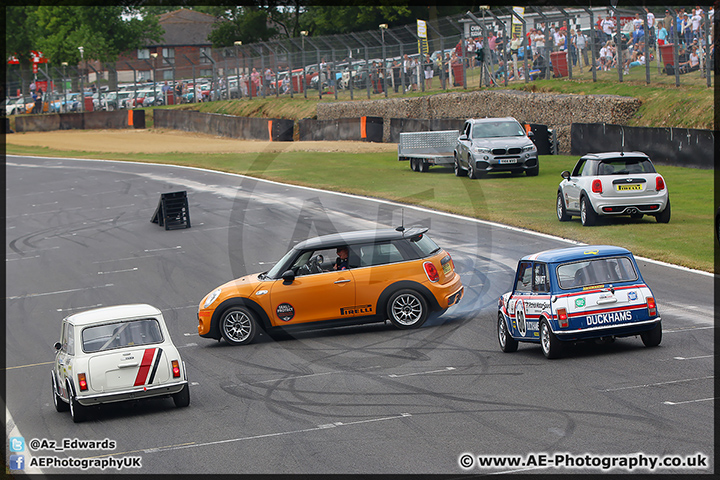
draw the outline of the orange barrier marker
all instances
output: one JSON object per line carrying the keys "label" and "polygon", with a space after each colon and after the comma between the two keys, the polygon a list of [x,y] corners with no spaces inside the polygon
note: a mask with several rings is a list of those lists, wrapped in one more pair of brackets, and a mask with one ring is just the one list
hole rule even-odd
{"label": "orange barrier marker", "polygon": [[273,141],[272,134],[272,120],[270,120],[268,121],[268,125],[269,141],[271,142]]}
{"label": "orange barrier marker", "polygon": [[362,116],[361,119],[361,137],[362,139],[366,139],[367,138],[366,127],[366,116]]}
{"label": "orange barrier marker", "polygon": [[133,126],[133,110],[129,109],[128,110],[128,126]]}

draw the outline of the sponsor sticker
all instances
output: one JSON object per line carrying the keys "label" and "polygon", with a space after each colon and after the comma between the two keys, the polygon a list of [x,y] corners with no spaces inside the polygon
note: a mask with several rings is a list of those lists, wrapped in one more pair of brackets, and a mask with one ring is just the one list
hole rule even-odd
{"label": "sponsor sticker", "polygon": [[340,308],[340,316],[358,315],[373,314],[373,309],[372,305],[360,305],[358,306],[344,307]]}
{"label": "sponsor sticker", "polygon": [[515,304],[515,310],[518,332],[523,336],[525,336],[527,331],[527,326],[525,316],[525,308],[523,300],[518,300]]}
{"label": "sponsor sticker", "polygon": [[638,296],[637,297],[637,292],[633,291],[629,291],[628,294],[628,300],[633,301],[637,300]]}
{"label": "sponsor sticker", "polygon": [[586,303],[586,302],[585,298],[581,297],[582,298],[576,298],[575,301],[575,305],[578,309],[579,308],[585,307]]}
{"label": "sponsor sticker", "polygon": [[294,307],[287,303],[283,303],[278,305],[276,309],[276,313],[280,320],[285,321],[283,322],[288,322],[294,318],[295,312]]}

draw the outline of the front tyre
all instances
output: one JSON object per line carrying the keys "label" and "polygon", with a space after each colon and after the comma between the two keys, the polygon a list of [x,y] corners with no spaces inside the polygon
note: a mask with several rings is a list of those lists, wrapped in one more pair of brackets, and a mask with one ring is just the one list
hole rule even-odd
{"label": "front tyre", "polygon": [[529,176],[538,176],[539,172],[539,166],[535,166],[526,170],[526,175]]}
{"label": "front tyre", "polygon": [[512,338],[509,332],[502,312],[498,312],[498,316],[497,327],[498,338],[501,350],[506,353],[511,353],[517,351],[518,347],[518,341]]}
{"label": "front tyre", "polygon": [[562,348],[560,341],[551,330],[547,320],[543,319],[540,323],[540,341],[543,353],[547,359],[554,359],[560,356]]}
{"label": "front tyre", "polygon": [[402,329],[418,328],[426,321],[428,314],[428,307],[425,298],[415,290],[405,289],[397,292],[392,295],[388,303],[387,312],[388,317],[395,327]]}
{"label": "front tyre", "polygon": [[650,330],[641,333],[641,337],[643,344],[647,347],[653,347],[657,346],[661,343],[662,337],[662,331],[661,322],[657,322],[657,324]]}
{"label": "front tyre", "polygon": [[235,306],[223,313],[220,322],[220,328],[222,337],[231,345],[243,345],[251,343],[257,333],[259,326],[254,314],[247,308],[243,306]]}
{"label": "front tyre", "polygon": [[587,197],[583,196],[581,200],[581,204],[580,213],[581,221],[583,226],[594,226],[596,222],[597,215],[593,208],[591,203]]}
{"label": "front tyre", "polygon": [[556,206],[556,211],[558,219],[561,222],[569,221],[571,219],[571,215],[568,214],[565,207],[565,204],[562,192],[558,192]]}

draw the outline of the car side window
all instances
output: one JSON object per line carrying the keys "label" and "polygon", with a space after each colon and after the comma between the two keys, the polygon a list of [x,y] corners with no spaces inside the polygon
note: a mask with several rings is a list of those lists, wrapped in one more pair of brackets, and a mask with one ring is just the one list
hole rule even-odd
{"label": "car side window", "polygon": [[550,291],[549,280],[547,274],[547,269],[545,264],[541,263],[536,263],[533,268],[533,292],[542,293],[546,293]]}
{"label": "car side window", "polygon": [[518,268],[516,283],[515,287],[515,291],[525,292],[529,292],[531,290],[532,270],[532,264],[529,262],[521,262]]}
{"label": "car side window", "polygon": [[68,355],[74,355],[75,353],[74,330],[74,326],[70,324],[67,324],[67,335],[66,350]]}
{"label": "car side window", "polygon": [[583,172],[583,169],[587,163],[587,161],[583,159],[580,159],[573,170],[572,175],[574,177],[583,175],[582,170]]}
{"label": "car side window", "polygon": [[359,259],[359,266],[361,267],[393,263],[403,261],[404,259],[401,253],[393,243],[388,242],[384,243],[376,243],[360,245],[356,249]]}

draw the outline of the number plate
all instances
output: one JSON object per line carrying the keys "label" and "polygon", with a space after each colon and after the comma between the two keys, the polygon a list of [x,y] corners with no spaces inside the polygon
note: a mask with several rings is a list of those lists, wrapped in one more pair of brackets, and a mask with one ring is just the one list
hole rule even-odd
{"label": "number plate", "polygon": [[499,162],[501,164],[512,164],[517,163],[517,159],[500,159]]}
{"label": "number plate", "polygon": [[442,265],[444,274],[447,275],[451,272],[452,266],[451,267],[451,262],[447,262],[443,266]]}
{"label": "number plate", "polygon": [[642,185],[617,185],[617,191],[623,191],[638,190],[642,190]]}

